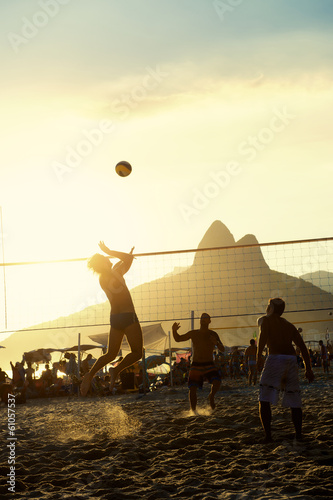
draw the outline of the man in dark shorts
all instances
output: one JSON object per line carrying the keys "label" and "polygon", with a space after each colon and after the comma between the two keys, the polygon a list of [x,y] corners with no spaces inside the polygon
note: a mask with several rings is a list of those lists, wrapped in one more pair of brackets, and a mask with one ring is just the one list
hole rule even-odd
{"label": "man in dark shorts", "polygon": [[[143,340],[141,327],[137,317],[132,299],[123,276],[130,269],[133,259],[133,247],[129,254],[111,250],[101,241],[99,245],[102,251],[106,253],[109,257],[100,254],[96,254],[88,261],[88,267],[99,275],[99,282],[109,301],[111,307],[110,322],[110,329],[107,353],[101,356],[84,376],[81,385],[80,391],[82,396],[86,396],[89,390],[91,382],[95,374],[106,365],[114,360],[119,352],[124,335],[125,335],[132,351],[124,357],[118,365],[109,370],[110,376],[110,391],[112,391],[117,376],[126,368],[132,365],[142,357],[143,347]],[[108,258],[117,258],[120,260],[113,266]]]}
{"label": "man in dark shorts", "polygon": [[173,332],[173,336],[176,342],[181,342],[191,340],[193,346],[192,361],[189,373],[188,383],[190,404],[192,411],[196,411],[197,401],[197,387],[202,388],[205,377],[211,385],[211,391],[209,395],[209,402],[212,409],[215,409],[215,393],[219,390],[221,382],[221,378],[214,363],[213,354],[216,347],[222,352],[224,352],[224,347],[217,333],[208,328],[211,321],[210,316],[206,313],[202,313],[200,320],[200,329],[190,331],[183,335],[179,335],[178,331],[180,324],[175,322],[172,327]]}

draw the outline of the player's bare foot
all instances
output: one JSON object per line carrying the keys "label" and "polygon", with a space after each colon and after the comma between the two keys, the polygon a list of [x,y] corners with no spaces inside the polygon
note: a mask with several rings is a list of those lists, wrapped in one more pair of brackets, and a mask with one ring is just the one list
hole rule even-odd
{"label": "player's bare foot", "polygon": [[88,392],[90,387],[91,381],[89,373],[86,373],[83,378],[80,388],[80,392],[82,396],[86,396]]}

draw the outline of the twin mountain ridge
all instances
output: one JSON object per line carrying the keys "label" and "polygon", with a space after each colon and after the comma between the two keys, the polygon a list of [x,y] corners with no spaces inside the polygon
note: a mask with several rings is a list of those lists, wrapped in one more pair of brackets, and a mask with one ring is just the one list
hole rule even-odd
{"label": "twin mountain ridge", "polygon": [[[266,262],[255,235],[248,234],[236,242],[230,231],[222,222],[217,220],[208,229],[199,244],[192,264],[186,267],[175,268],[173,273],[135,287],[131,291],[138,316],[143,324],[161,323],[165,331],[171,330],[171,326],[174,321],[181,321],[183,334],[190,326],[189,318],[192,310],[196,319],[205,311],[213,317],[212,328],[216,328],[226,345],[246,345],[256,329],[256,318],[264,313],[268,299],[274,296],[281,296],[286,302],[286,318],[302,328],[305,337],[321,333],[324,338],[327,327],[332,331],[332,324],[329,320],[328,311],[333,309],[333,274],[323,270],[307,275],[308,281],[271,269]],[[54,343],[61,343],[60,347],[67,347],[76,343],[78,330],[83,333],[82,342],[89,341],[89,335],[105,332],[109,321],[110,306],[107,301],[100,304],[90,306],[81,311],[42,324],[29,327],[29,331],[16,332],[1,343],[8,349],[0,349],[0,367],[4,356],[18,360],[17,344],[23,352],[34,349],[52,347]],[[322,276],[326,277],[324,290],[320,285]],[[202,250],[215,248],[222,248],[218,250]],[[309,282],[312,278],[316,286]],[[73,329],[68,327],[79,326]]]}

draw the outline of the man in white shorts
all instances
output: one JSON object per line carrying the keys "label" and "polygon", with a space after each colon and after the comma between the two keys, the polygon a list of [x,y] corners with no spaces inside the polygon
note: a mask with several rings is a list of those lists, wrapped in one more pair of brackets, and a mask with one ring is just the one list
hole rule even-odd
{"label": "man in white shorts", "polygon": [[295,326],[281,317],[285,308],[285,302],[280,298],[270,299],[266,311],[266,315],[258,319],[259,331],[259,337],[257,353],[257,367],[260,363],[263,348],[267,345],[269,352],[260,380],[259,411],[261,422],[266,435],[266,442],[272,441],[271,430],[271,405],[278,402],[280,391],[283,395],[282,400],[283,406],[290,407],[297,440],[302,440],[302,417],[301,398],[298,374],[297,358],[293,343],[300,349],[306,368],[305,376],[311,383],[314,379],[309,354],[305,344],[299,332]]}

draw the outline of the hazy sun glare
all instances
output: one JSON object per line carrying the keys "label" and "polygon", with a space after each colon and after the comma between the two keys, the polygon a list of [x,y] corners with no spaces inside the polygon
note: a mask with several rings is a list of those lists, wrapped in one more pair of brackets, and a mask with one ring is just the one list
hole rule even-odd
{"label": "hazy sun glare", "polygon": [[[331,180],[333,172],[331,139],[332,121],[330,6],[325,2],[289,1],[271,2],[239,2],[222,20],[214,2],[190,1],[131,2],[69,2],[15,52],[7,34],[12,31],[21,32],[23,18],[33,19],[40,2],[2,2],[0,21],[4,36],[1,52],[4,77],[1,82],[1,168],[0,203],[3,213],[3,249],[5,262],[38,261],[87,257],[99,250],[97,241],[102,240],[111,248],[128,252],[133,245],[136,253],[195,248],[212,222],[217,219],[225,223],[237,239],[251,232],[262,242],[330,236],[332,207]],[[24,326],[72,312],[102,299],[96,277],[89,273],[84,262],[72,264],[6,267],[9,324]],[[114,167],[119,160],[128,160],[134,172],[123,180],[115,174]],[[131,280],[133,285],[144,280],[133,265]],[[232,175],[224,175],[230,163],[238,164]],[[4,299],[3,275],[0,282],[0,298]],[[272,224],[272,213],[279,215],[279,224]],[[213,180],[218,176],[228,179],[224,184]],[[36,314],[30,304],[38,304]],[[0,312],[0,322],[4,326],[4,316]]]}

